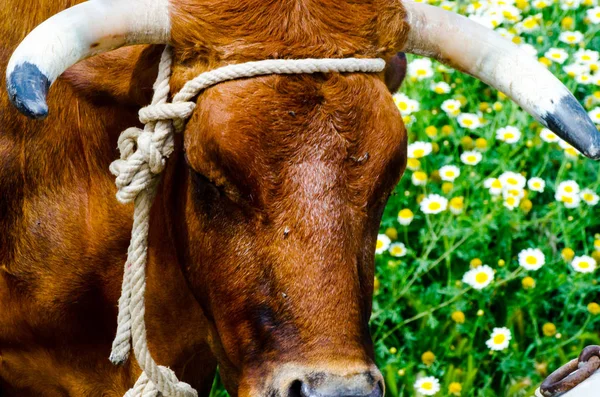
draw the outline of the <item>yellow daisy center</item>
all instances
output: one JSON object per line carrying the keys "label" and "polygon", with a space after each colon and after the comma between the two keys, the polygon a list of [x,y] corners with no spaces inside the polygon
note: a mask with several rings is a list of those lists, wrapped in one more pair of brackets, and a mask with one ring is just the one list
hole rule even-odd
{"label": "yellow daisy center", "polygon": [[415,151],[414,149],[413,155],[414,153],[414,157],[419,157],[419,158],[424,156],[425,152],[423,149],[416,149]]}
{"label": "yellow daisy center", "polygon": [[579,267],[583,269],[586,269],[590,267],[590,264],[589,263],[585,261],[581,261],[579,264]]}
{"label": "yellow daisy center", "polygon": [[532,257],[531,255],[526,257],[526,263],[533,265],[537,263],[537,259],[533,256]]}
{"label": "yellow daisy center", "polygon": [[509,133],[505,133],[504,138],[507,139],[513,139],[515,137],[513,133],[507,132]]}
{"label": "yellow daisy center", "polygon": [[403,253],[403,249],[401,247],[397,246],[396,246],[392,248],[392,254],[397,255],[399,255]]}
{"label": "yellow daisy center", "polygon": [[428,381],[427,382],[423,382],[421,386],[423,390],[433,390],[433,383]]}
{"label": "yellow daisy center", "polygon": [[467,161],[470,162],[475,162],[477,161],[476,156],[472,155],[468,155],[470,156],[467,156]]}
{"label": "yellow daisy center", "polygon": [[489,276],[486,274],[488,273],[481,272],[476,274],[475,280],[479,283],[485,283],[487,280],[488,282]]}
{"label": "yellow daisy center", "polygon": [[417,69],[417,75],[422,76],[426,75],[427,73],[427,71],[423,69],[419,69],[418,71]]}
{"label": "yellow daisy center", "polygon": [[463,119],[463,124],[467,125],[468,126],[472,125],[473,124],[473,120],[467,119]]}
{"label": "yellow daisy center", "polygon": [[398,107],[402,110],[407,110],[408,108],[408,107],[407,103],[403,102],[400,102],[398,105]]}
{"label": "yellow daisy center", "polygon": [[564,196],[562,197],[563,201],[563,202],[570,203],[574,202],[573,201],[573,198],[568,196]]}
{"label": "yellow daisy center", "polygon": [[404,218],[411,218],[413,215],[411,211],[406,209],[399,211],[399,217]]}
{"label": "yellow daisy center", "polygon": [[594,197],[593,196],[591,193],[584,193],[583,197],[585,201],[592,201]]}
{"label": "yellow daisy center", "polygon": [[573,188],[570,186],[566,186],[565,189],[565,191],[569,193],[573,192]]}
{"label": "yellow daisy center", "polygon": [[554,53],[550,55],[552,56],[550,57],[557,59],[561,58],[561,54],[559,53]]}
{"label": "yellow daisy center", "polygon": [[437,210],[441,208],[441,207],[440,203],[436,202],[432,202],[430,203],[429,204],[429,209],[432,210]]}
{"label": "yellow daisy center", "polygon": [[491,186],[494,188],[502,188],[502,185],[500,181],[496,179],[496,180],[493,181]]}
{"label": "yellow daisy center", "polygon": [[493,340],[494,344],[501,344],[506,340],[506,336],[503,334],[499,334],[495,336],[494,336]]}
{"label": "yellow daisy center", "polygon": [[515,204],[515,198],[512,196],[511,196],[507,198],[506,201],[507,204],[512,206],[513,205]]}
{"label": "yellow daisy center", "polygon": [[512,185],[517,185],[518,183],[516,179],[511,177],[507,179],[507,182]]}
{"label": "yellow daisy center", "polygon": [[379,249],[383,248],[384,244],[381,240],[377,240],[376,247],[378,249]]}

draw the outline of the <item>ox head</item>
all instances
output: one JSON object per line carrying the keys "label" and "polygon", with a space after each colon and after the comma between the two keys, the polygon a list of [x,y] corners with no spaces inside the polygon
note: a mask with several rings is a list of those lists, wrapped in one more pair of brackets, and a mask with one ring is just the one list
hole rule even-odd
{"label": "ox head", "polygon": [[[184,275],[215,329],[214,351],[229,391],[244,396],[382,396],[382,378],[375,367],[368,325],[373,287],[373,252],[380,218],[387,198],[405,167],[406,136],[402,120],[384,83],[384,75],[334,74],[326,76],[268,76],[224,83],[202,92],[183,136],[185,155],[177,164],[172,188],[175,204],[171,213]],[[203,0],[145,0],[125,1],[93,0],[60,13],[35,29],[16,50],[7,69],[7,87],[14,106],[31,118],[44,118],[48,111],[45,99],[48,88],[63,71],[81,59],[125,45],[170,43],[175,49],[175,63],[172,81],[175,89],[201,72],[227,63],[271,57],[391,57],[399,50],[432,57],[472,75],[504,92],[542,123],[591,158],[600,157],[600,134],[574,97],[551,73],[508,41],[465,18],[424,4],[395,0],[335,3],[328,14],[322,6],[309,18],[306,10],[295,1],[224,2]],[[228,18],[222,14],[223,6],[232,12]]]}

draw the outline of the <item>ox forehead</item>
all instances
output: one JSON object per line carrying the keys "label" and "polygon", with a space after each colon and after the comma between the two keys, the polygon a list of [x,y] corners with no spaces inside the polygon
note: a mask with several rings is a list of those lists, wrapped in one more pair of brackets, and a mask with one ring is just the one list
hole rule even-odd
{"label": "ox forehead", "polygon": [[[406,163],[406,131],[387,87],[398,87],[406,64],[396,53],[401,51],[433,57],[474,76],[507,94],[527,111],[589,157],[600,157],[600,135],[577,100],[550,72],[511,43],[474,22],[438,8],[408,1],[218,0],[94,0],[70,7],[76,0],[28,2],[9,0],[0,15],[7,22],[12,13],[30,15],[16,33],[7,25],[0,28],[14,52],[9,61],[0,51],[0,60],[7,71],[6,90],[0,93],[3,108],[11,101],[21,113],[46,122],[25,120],[9,108],[0,118],[7,131],[1,135],[0,148],[8,154],[0,175],[0,222],[0,309],[0,394],[9,396],[48,395],[124,395],[141,395],[188,396],[209,395],[217,365],[226,388],[232,396],[331,397],[382,397],[383,378],[373,362],[373,347],[368,325],[373,287],[373,251],[383,208]],[[225,65],[270,59],[317,58],[383,58],[389,66],[385,72],[256,77],[224,83],[193,94],[195,110],[177,138],[165,133],[175,115],[149,120],[143,150],[160,141],[165,150],[150,160],[142,156],[138,171],[152,176],[136,198],[134,232],[129,254],[138,258],[123,269],[132,208],[116,202],[108,164],[115,153],[117,131],[129,126],[138,109],[150,100],[144,94],[159,70],[153,104],[163,104],[199,74]],[[121,151],[134,155],[135,138],[145,133],[131,128],[119,142]],[[110,364],[108,360],[122,279],[118,329]],[[102,52],[134,44],[151,45],[120,50],[77,63]],[[160,184],[156,176],[173,150]],[[133,339],[135,357],[129,357],[129,340]]]}

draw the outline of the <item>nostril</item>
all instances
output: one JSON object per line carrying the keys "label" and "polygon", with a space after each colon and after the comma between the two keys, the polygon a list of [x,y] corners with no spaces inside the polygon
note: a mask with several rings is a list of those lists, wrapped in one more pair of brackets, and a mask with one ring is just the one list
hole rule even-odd
{"label": "nostril", "polygon": [[374,389],[370,395],[368,396],[371,397],[383,397],[384,393],[384,388],[383,383],[382,381],[378,381]]}
{"label": "nostril", "polygon": [[288,395],[288,397],[306,397],[302,392],[302,383],[300,380],[296,380],[291,383],[291,384],[289,388]]}

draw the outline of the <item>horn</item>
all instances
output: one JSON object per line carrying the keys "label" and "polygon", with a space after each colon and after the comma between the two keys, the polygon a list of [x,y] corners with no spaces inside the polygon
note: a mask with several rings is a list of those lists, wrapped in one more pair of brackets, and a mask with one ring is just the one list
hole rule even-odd
{"label": "horn", "polygon": [[66,69],[85,58],[128,45],[141,44],[166,44],[170,38],[170,26],[168,0],[91,0],[67,9],[55,15],[38,26],[22,41],[13,54],[7,66],[6,81],[10,100],[20,112],[31,118],[42,119],[49,113],[46,99],[47,91],[52,84]]}
{"label": "horn", "polygon": [[473,76],[504,93],[541,123],[588,157],[594,159],[600,158],[600,133],[581,105],[565,86],[535,59],[498,34],[465,17],[431,6],[407,0],[402,2],[406,12],[406,20],[410,29],[403,51],[432,58]]}

